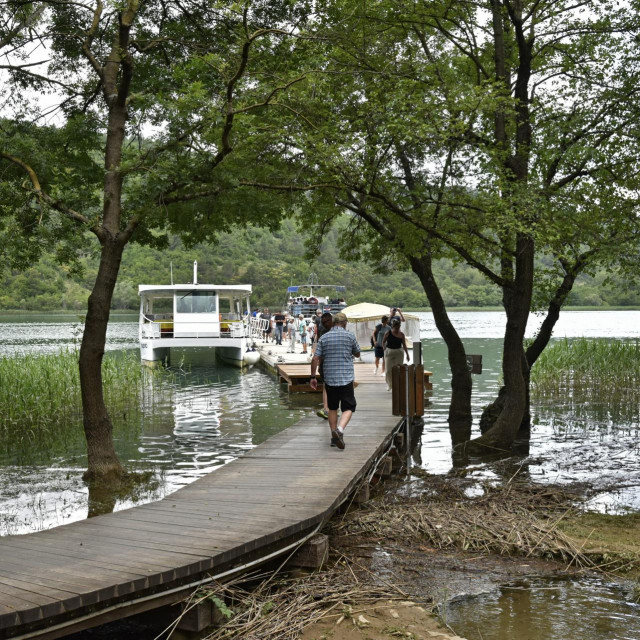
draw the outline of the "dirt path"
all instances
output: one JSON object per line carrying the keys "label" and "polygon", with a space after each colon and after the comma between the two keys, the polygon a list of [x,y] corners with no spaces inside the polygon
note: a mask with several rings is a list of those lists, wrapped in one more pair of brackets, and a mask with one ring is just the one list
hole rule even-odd
{"label": "dirt path", "polygon": [[396,638],[405,638],[409,640],[463,640],[442,626],[434,616],[422,606],[418,605],[411,601],[390,601],[386,600],[362,607],[355,605],[343,611],[328,616],[322,620],[305,628],[300,640],[390,640]]}

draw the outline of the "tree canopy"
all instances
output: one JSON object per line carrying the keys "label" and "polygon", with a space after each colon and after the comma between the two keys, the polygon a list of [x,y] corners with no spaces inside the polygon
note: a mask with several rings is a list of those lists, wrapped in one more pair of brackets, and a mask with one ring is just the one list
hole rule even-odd
{"label": "tree canopy", "polygon": [[3,169],[2,231],[20,238],[4,248],[5,257],[20,265],[38,256],[43,247],[55,241],[60,259],[73,261],[91,233],[100,247],[99,267],[89,300],[80,357],[80,372],[90,477],[120,476],[122,471],[111,442],[112,427],[102,396],[101,365],[110,307],[124,249],[131,240],[159,247],[167,246],[168,232],[179,233],[187,243],[208,240],[218,232],[255,221],[275,228],[287,198],[285,193],[249,192],[242,181],[282,180],[289,164],[288,141],[270,119],[273,111],[294,114],[286,100],[287,91],[305,78],[304,72],[288,63],[301,40],[297,36],[309,10],[307,4],[273,0],[233,3],[210,0],[127,0],[118,4],[101,2],[70,3],[54,1],[30,3],[8,2],[0,10],[0,50],[5,81],[0,90],[5,107],[0,135],[0,159]]}

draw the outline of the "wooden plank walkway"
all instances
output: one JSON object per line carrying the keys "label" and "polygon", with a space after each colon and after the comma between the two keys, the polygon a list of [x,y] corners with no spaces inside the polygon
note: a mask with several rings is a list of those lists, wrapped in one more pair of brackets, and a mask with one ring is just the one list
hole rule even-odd
{"label": "wooden plank walkway", "polygon": [[345,434],[346,450],[330,449],[328,423],[311,414],[236,460],[155,503],[145,505],[32,534],[0,538],[0,638],[23,637],[58,638],[71,632],[183,598],[195,582],[284,547],[320,526],[351,493],[392,440],[399,419],[391,415],[391,393],[380,393],[383,377],[374,378],[356,389],[358,407]]}

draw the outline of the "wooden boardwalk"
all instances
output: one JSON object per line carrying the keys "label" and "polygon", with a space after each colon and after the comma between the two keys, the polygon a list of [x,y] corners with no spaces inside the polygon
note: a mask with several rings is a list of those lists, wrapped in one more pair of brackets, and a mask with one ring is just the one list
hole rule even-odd
{"label": "wooden boardwalk", "polygon": [[58,638],[75,631],[182,599],[201,581],[284,549],[322,525],[354,490],[390,444],[399,419],[391,415],[391,395],[382,384],[385,378],[373,377],[356,388],[358,407],[345,434],[346,450],[330,449],[328,423],[312,414],[236,460],[157,502],[32,534],[0,538],[0,638]]}

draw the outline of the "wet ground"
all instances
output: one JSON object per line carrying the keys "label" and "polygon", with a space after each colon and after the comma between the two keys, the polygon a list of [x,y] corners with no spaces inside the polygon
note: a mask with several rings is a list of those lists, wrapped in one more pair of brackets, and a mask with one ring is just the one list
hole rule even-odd
{"label": "wet ground", "polygon": [[[407,599],[430,606],[444,627],[469,640],[574,640],[637,640],[640,636],[640,610],[638,584],[635,579],[572,567],[568,561],[562,562],[525,555],[504,555],[435,548],[419,537],[404,536],[395,527],[393,535],[380,536],[384,526],[377,535],[332,535],[331,540],[334,557],[347,559],[358,576],[364,579],[374,579],[398,588]],[[603,516],[604,523],[620,525],[616,538],[631,537],[634,546],[620,544],[616,550],[629,553],[638,567],[640,541],[635,520],[616,523],[616,516]],[[384,498],[400,505],[416,497],[416,489],[408,492],[405,480],[388,483]],[[598,531],[599,521],[595,517],[587,525],[594,527],[591,532],[581,531],[580,535],[586,538]],[[453,477],[449,481],[455,485],[455,492],[463,491],[467,480]],[[390,507],[382,517],[392,519]],[[437,483],[442,491],[444,479],[438,478]],[[580,488],[574,487],[578,501]],[[421,482],[410,482],[417,487]]]}

